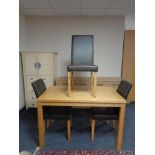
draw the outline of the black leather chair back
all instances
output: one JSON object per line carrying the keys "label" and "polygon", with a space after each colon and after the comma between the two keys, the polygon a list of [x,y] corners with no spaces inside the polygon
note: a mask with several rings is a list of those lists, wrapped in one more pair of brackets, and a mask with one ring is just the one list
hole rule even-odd
{"label": "black leather chair back", "polygon": [[125,80],[121,80],[121,81],[118,87],[117,91],[124,99],[128,99],[127,98],[132,87],[132,84]]}
{"label": "black leather chair back", "polygon": [[74,65],[93,65],[94,54],[93,43],[93,35],[73,35],[72,38],[72,47],[71,60],[71,64]]}
{"label": "black leather chair back", "polygon": [[31,83],[32,86],[34,90],[35,94],[37,98],[45,91],[46,91],[46,87],[44,81],[41,79],[39,79]]}

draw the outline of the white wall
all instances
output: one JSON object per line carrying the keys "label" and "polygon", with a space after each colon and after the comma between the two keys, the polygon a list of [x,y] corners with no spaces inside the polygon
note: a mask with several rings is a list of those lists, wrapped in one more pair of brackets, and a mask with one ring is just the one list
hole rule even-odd
{"label": "white wall", "polygon": [[19,16],[19,47],[20,51],[25,50],[27,46],[27,20],[26,16],[20,13]]}
{"label": "white wall", "polygon": [[[26,24],[26,17],[24,15],[20,14],[19,19],[19,49],[20,51],[25,50],[26,50],[27,36],[26,38],[27,33]],[[23,79],[22,70],[21,58],[19,54],[19,110],[21,109],[25,106],[24,93]]]}
{"label": "white wall", "polygon": [[107,77],[120,77],[121,75],[122,52],[123,46],[124,24],[124,17],[66,17],[47,17],[27,16],[27,51],[49,51],[58,52],[58,76],[66,76],[67,74],[66,66],[70,63],[71,51],[71,36],[75,34],[90,34],[94,35],[94,48],[95,56],[94,63],[99,66],[99,71],[96,76]]}
{"label": "white wall", "polygon": [[125,30],[135,30],[135,15],[134,14],[130,14],[126,16],[125,17]]}
{"label": "white wall", "polygon": [[[19,51],[30,51],[50,52],[48,51],[58,52],[58,76],[66,76],[67,72],[66,69],[66,65],[70,63],[71,51],[71,36],[75,34],[93,34],[94,38],[95,64],[99,66],[99,71],[97,76],[112,77],[121,77],[121,71],[122,53],[123,45],[124,23],[124,17],[49,17],[25,16],[20,13],[19,26]],[[24,90],[22,72],[21,59],[19,56],[19,110],[25,105],[24,96]]]}

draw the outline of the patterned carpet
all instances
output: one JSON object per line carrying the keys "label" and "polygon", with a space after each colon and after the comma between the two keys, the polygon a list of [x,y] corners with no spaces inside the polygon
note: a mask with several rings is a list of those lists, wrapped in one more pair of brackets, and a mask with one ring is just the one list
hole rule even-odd
{"label": "patterned carpet", "polygon": [[94,151],[82,150],[84,151],[80,150],[73,150],[75,151],[67,150],[60,151],[56,150],[58,151],[54,150],[56,151],[39,151],[35,154],[38,155],[133,155],[135,154],[131,151],[109,151],[99,150],[95,151],[94,149]]}

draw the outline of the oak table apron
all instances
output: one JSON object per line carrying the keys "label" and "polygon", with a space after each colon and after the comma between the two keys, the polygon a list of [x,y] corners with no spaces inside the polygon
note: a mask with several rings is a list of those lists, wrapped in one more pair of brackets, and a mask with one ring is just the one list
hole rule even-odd
{"label": "oak table apron", "polygon": [[70,97],[68,97],[67,92],[67,87],[59,86],[51,86],[37,99],[38,105],[37,103],[38,109],[38,121],[39,141],[39,147],[42,148],[45,146],[45,139],[44,141],[45,133],[45,127],[43,117],[43,106],[59,106],[84,107],[120,107],[118,125],[117,142],[116,146],[117,150],[121,150],[122,146],[123,134],[124,125],[125,113],[126,101],[123,97],[119,95],[115,89],[111,87],[102,86],[98,86],[96,92],[96,98],[93,97],[91,93],[87,87],[75,87]]}

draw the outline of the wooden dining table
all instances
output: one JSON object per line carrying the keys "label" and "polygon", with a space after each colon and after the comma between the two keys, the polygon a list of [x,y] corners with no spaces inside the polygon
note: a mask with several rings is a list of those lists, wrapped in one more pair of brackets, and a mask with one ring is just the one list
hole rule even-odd
{"label": "wooden dining table", "polygon": [[96,97],[93,97],[91,92],[89,88],[86,86],[80,86],[74,87],[74,88],[70,96],[70,98],[67,94],[67,87],[63,86],[51,86],[37,99],[38,105],[37,103],[38,113],[38,121],[39,141],[39,147],[42,148],[45,146],[45,126],[43,116],[43,106],[61,106],[80,107],[118,107],[120,108],[119,113],[118,127],[117,134],[117,139],[116,146],[117,150],[121,150],[122,146],[123,134],[124,125],[125,113],[125,109],[127,101],[112,87],[106,86],[98,86],[96,89]]}

